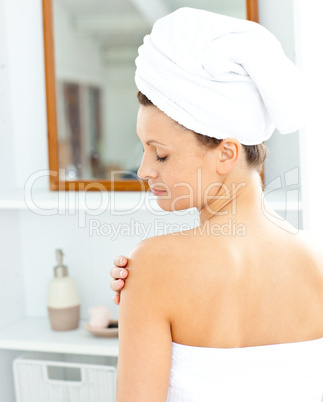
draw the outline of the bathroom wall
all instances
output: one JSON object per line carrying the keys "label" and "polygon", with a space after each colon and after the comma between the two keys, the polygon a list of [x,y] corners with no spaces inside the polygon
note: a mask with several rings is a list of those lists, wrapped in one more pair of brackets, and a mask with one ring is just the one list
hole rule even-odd
{"label": "bathroom wall", "polygon": [[111,279],[109,271],[113,266],[114,258],[119,254],[128,256],[136,244],[148,237],[191,227],[198,226],[198,216],[191,210],[184,215],[175,217],[171,214],[153,214],[147,211],[140,211],[124,215],[117,215],[106,212],[95,216],[83,215],[83,211],[63,216],[40,216],[28,211],[20,211],[22,245],[21,249],[25,286],[27,316],[47,317],[46,301],[48,284],[53,275],[53,268],[56,264],[54,250],[61,247],[65,255],[64,262],[69,268],[69,273],[76,281],[81,297],[81,318],[88,319],[88,307],[95,305],[107,305],[114,318],[118,318],[118,307],[112,302],[113,294],[109,287]]}
{"label": "bathroom wall", "polygon": [[0,272],[0,328],[12,324],[26,315],[26,311],[24,279],[22,267],[23,266],[22,247],[22,237],[20,231],[19,211],[13,210],[10,211],[0,210],[0,249],[1,253]]}
{"label": "bathroom wall", "polygon": [[[7,107],[0,110],[0,121],[5,132],[0,132],[1,145],[0,150],[0,163],[4,162],[5,168],[0,173],[1,190],[11,187],[18,188],[23,188],[27,179],[34,173],[40,170],[48,168],[47,135],[45,89],[42,14],[41,1],[1,0],[1,18],[4,22],[0,24],[1,50],[5,50],[4,61],[0,73],[7,83],[0,89],[3,94],[2,102]],[[38,180],[35,184],[35,188],[49,188],[48,177]]]}
{"label": "bathroom wall", "polygon": [[[25,301],[24,280],[22,272],[21,240],[20,227],[19,212],[15,210],[10,211],[0,210],[0,253],[1,257],[0,270],[0,328],[13,323],[25,315]],[[16,186],[17,174],[16,170],[17,162],[15,150],[15,139],[13,135],[14,128],[14,123],[12,107],[13,101],[12,85],[13,75],[15,70],[9,68],[9,49],[11,52],[9,41],[10,32],[7,28],[8,24],[8,14],[5,14],[5,5],[3,1],[0,1],[0,187],[0,192],[4,193],[9,191]]]}
{"label": "bathroom wall", "polygon": [[[268,149],[267,161],[265,165],[265,182],[266,186],[276,181],[281,182],[282,188],[287,189],[290,185],[285,175],[293,174],[296,178],[292,181],[294,185],[293,188],[299,189],[299,197],[301,202],[302,192],[300,169],[299,134],[298,132],[285,135],[281,135],[276,129],[271,138],[265,142]],[[295,40],[295,34],[294,7],[293,0],[286,0],[282,1],[272,0],[269,2],[265,0],[258,0],[259,4],[259,21],[279,39],[288,58],[296,63]]]}
{"label": "bathroom wall", "polygon": [[296,40],[296,46],[299,62],[305,74],[308,89],[307,98],[307,124],[301,132],[300,140],[301,158],[301,171],[303,187],[304,225],[315,234],[321,244],[323,237],[322,233],[323,219],[322,196],[322,161],[323,139],[322,113],[323,107],[323,79],[322,75],[323,67],[323,53],[322,48],[323,26],[321,22],[321,18],[323,14],[323,4],[321,0],[294,0],[294,12],[297,29],[295,30]]}
{"label": "bathroom wall", "polygon": [[0,0],[0,30],[1,34],[0,47],[0,140],[1,144],[0,151],[0,172],[4,172],[6,173],[1,175],[1,187],[5,189],[11,188],[15,186],[15,164],[14,145],[14,141],[12,134],[11,104],[10,100],[11,98],[9,82],[8,56],[7,51],[7,33],[5,27],[6,21],[4,11],[4,3]]}

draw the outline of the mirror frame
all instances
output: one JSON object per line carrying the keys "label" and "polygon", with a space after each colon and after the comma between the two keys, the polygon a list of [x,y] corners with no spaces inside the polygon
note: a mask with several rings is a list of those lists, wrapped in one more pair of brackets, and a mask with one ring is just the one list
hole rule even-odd
{"label": "mirror frame", "polygon": [[[104,180],[79,180],[59,181],[59,166],[58,143],[56,103],[56,80],[55,73],[54,50],[53,19],[53,15],[52,0],[42,0],[43,12],[44,53],[45,69],[46,91],[47,126],[48,136],[48,147],[50,178],[50,191],[145,191],[149,190],[148,181],[135,179],[131,180],[120,180],[116,181]],[[258,0],[246,0],[246,9],[247,19],[258,23]],[[264,166],[260,174],[264,190]]]}

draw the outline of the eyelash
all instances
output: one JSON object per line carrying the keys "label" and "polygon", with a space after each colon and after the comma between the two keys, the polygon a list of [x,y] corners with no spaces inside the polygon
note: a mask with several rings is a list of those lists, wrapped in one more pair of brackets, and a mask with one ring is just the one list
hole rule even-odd
{"label": "eyelash", "polygon": [[166,156],[162,158],[160,158],[157,154],[156,160],[160,162],[165,162],[167,158],[167,156]]}
{"label": "eyelash", "polygon": [[[156,159],[157,161],[161,162],[165,162],[167,158],[167,156],[160,158],[157,154]],[[143,147],[142,151],[145,152],[145,151]]]}

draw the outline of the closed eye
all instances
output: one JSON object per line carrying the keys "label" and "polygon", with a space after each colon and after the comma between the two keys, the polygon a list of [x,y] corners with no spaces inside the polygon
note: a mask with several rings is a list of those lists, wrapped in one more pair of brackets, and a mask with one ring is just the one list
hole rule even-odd
{"label": "closed eye", "polygon": [[168,156],[166,156],[162,158],[160,158],[157,154],[156,160],[162,162],[166,161],[167,157]]}
{"label": "closed eye", "polygon": [[[158,157],[160,156],[156,155],[156,160],[160,162],[165,162],[167,158],[167,156],[163,157]],[[142,148],[142,151],[145,152],[144,148]]]}

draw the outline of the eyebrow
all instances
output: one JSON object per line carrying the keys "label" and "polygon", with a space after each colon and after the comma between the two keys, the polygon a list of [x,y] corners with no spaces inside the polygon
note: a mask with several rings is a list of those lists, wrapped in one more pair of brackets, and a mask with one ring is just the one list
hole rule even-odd
{"label": "eyebrow", "polygon": [[145,144],[149,145],[153,143],[158,144],[164,146],[168,146],[164,144],[154,140],[149,140],[145,142],[147,143]]}
{"label": "eyebrow", "polygon": [[[154,140],[150,140],[146,141],[146,144],[149,145],[153,143],[168,147],[167,145]],[[137,136],[140,141],[141,141],[138,135]]]}

